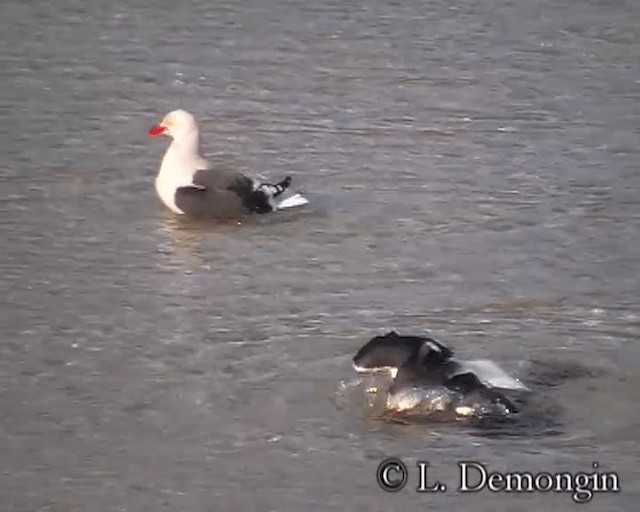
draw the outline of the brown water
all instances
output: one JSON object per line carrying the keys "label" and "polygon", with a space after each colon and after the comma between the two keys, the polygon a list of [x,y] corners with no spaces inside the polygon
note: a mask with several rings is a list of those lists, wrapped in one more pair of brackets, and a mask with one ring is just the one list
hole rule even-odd
{"label": "brown water", "polygon": [[[68,0],[39,4],[8,0],[0,22],[3,43],[0,160],[1,208],[0,288],[4,291],[0,327],[0,508],[3,512],[399,510],[635,510],[640,496],[639,248],[640,232],[640,5],[631,1],[315,1],[175,2],[163,1],[92,3]],[[349,359],[367,339],[392,327],[406,333],[431,331],[465,357],[489,357],[530,379],[538,404],[536,426],[501,435],[458,425],[395,425],[370,418]],[[169,110],[186,107],[200,119],[207,153],[262,177],[290,176],[312,201],[312,207],[237,226],[194,225],[176,219],[157,204],[152,182],[166,143],[147,139],[146,130]],[[591,462],[620,473],[622,493],[595,496],[590,505],[576,506],[568,495],[458,494],[456,461],[476,459],[500,471],[591,471]],[[400,494],[385,493],[375,484],[377,464],[387,455],[401,456],[412,469],[416,460],[428,460],[451,491],[436,496],[415,494],[416,477]]]}

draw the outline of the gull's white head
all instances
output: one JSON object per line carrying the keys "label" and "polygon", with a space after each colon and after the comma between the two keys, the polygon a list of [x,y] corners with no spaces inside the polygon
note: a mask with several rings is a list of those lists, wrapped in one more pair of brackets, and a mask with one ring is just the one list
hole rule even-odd
{"label": "gull's white head", "polygon": [[175,139],[181,139],[187,137],[197,136],[198,130],[197,124],[194,117],[189,112],[179,109],[168,113],[159,124],[152,127],[149,131],[149,136],[156,137],[162,135],[166,135]]}

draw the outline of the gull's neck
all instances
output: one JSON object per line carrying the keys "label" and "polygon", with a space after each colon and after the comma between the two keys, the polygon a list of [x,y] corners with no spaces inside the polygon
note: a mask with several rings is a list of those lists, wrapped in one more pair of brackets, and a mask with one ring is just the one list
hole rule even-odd
{"label": "gull's neck", "polygon": [[172,181],[183,181],[187,180],[190,182],[193,175],[197,170],[206,168],[206,163],[200,155],[199,148],[199,138],[197,130],[181,134],[173,139],[165,154],[159,171],[158,178],[163,180],[168,179]]}
{"label": "gull's neck", "polygon": [[199,134],[197,130],[191,130],[174,137],[170,146],[168,149],[181,154],[186,157],[189,156],[199,156]]}
{"label": "gull's neck", "polygon": [[155,183],[156,190],[163,203],[174,212],[180,214],[185,213],[175,204],[175,197],[176,189],[180,187],[192,186],[194,174],[199,170],[208,168],[207,163],[200,155],[198,129],[194,128],[177,134],[173,139],[164,156]]}
{"label": "gull's neck", "polygon": [[191,160],[200,158],[200,138],[197,130],[192,130],[174,137],[170,144],[166,154],[172,154],[181,158],[182,159]]}

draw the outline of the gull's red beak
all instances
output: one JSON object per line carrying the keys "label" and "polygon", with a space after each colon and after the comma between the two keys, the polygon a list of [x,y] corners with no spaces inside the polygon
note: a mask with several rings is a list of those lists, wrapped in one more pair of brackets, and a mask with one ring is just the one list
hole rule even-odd
{"label": "gull's red beak", "polygon": [[156,137],[161,135],[166,131],[165,127],[159,124],[154,126],[148,132],[151,137]]}

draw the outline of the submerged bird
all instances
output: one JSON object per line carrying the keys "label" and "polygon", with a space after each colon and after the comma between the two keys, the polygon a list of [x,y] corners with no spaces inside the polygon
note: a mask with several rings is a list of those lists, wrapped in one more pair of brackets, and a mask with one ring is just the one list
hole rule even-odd
{"label": "submerged bird", "polygon": [[269,213],[279,209],[307,204],[307,200],[298,193],[282,200],[278,199],[290,186],[291,178],[287,177],[275,184],[262,183],[237,172],[211,168],[207,161],[199,154],[199,130],[193,115],[183,110],[174,110],[166,115],[161,122],[149,130],[149,135],[153,137],[165,135],[173,139],[164,156],[155,183],[157,193],[164,204],[175,213],[196,217],[225,219],[234,218],[253,213]]}
{"label": "submerged bird", "polygon": [[420,412],[451,411],[460,416],[478,415],[487,412],[505,414],[518,412],[514,404],[498,390],[528,391],[527,387],[509,375],[492,362],[487,360],[462,361],[454,359],[452,351],[434,339],[424,336],[403,336],[391,330],[387,335],[374,337],[357,352],[353,359],[353,366],[358,373],[385,371],[391,375],[393,382],[387,392],[386,407],[393,412]]}

